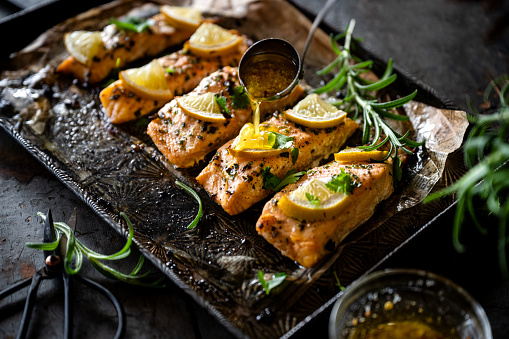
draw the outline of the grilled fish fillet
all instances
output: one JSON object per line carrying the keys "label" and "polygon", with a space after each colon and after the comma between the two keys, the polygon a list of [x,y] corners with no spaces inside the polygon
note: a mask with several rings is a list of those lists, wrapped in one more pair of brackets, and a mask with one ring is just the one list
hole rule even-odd
{"label": "grilled fish fillet", "polygon": [[[168,86],[173,96],[182,95],[189,92],[197,86],[203,78],[227,65],[232,66],[237,66],[249,43],[247,38],[243,37],[242,43],[240,43],[237,51],[224,56],[219,56],[208,58],[201,58],[193,55],[186,50],[182,50],[160,58],[157,60],[167,72],[165,74]],[[126,88],[121,80],[118,80],[102,90],[100,94],[100,99],[106,113],[109,118],[110,122],[117,124],[135,120],[140,117],[147,115],[167,103],[142,97],[132,92]]]}
{"label": "grilled fish fillet", "polygon": [[[158,112],[158,117],[149,123],[147,132],[157,147],[171,163],[178,167],[191,167],[203,160],[206,155],[237,135],[244,124],[251,119],[252,111],[251,107],[243,108],[233,108],[231,94],[234,87],[241,86],[238,77],[237,68],[226,66],[220,70],[213,73],[201,81],[199,86],[194,89],[190,94],[202,94],[207,92],[216,93],[226,98],[226,104],[232,116],[225,122],[205,122],[190,116],[181,111],[174,99]],[[262,111],[274,110],[295,103],[303,93],[303,89],[299,86],[291,95],[284,99],[261,107]]]}
{"label": "grilled fish fillet", "polygon": [[171,46],[177,45],[188,39],[193,33],[193,31],[177,29],[168,24],[161,13],[150,18],[155,21],[151,28],[140,33],[132,31],[119,30],[114,24],[107,25],[101,33],[103,44],[94,58],[90,66],[84,65],[71,56],[67,58],[57,67],[56,71],[60,73],[73,75],[76,78],[84,82],[93,84],[101,81],[108,76],[113,69],[118,68],[122,68],[127,64],[137,59],[156,55],[160,53]]}
{"label": "grilled fish fillet", "polygon": [[[257,232],[285,255],[306,267],[312,267],[332,250],[352,231],[371,217],[377,204],[391,195],[393,191],[392,164],[378,163],[341,164],[337,162],[315,168],[300,179],[297,183],[288,185],[266,204],[256,225]],[[314,178],[328,177],[340,173],[341,169],[355,176],[360,185],[353,190],[351,201],[339,215],[329,220],[312,221],[298,220],[285,214],[277,204],[280,198],[299,187],[309,179]]]}
{"label": "grilled fish fillet", "polygon": [[325,129],[312,129],[297,125],[285,119],[281,115],[277,114],[259,126],[266,126],[270,125],[278,129],[280,133],[294,138],[293,147],[299,148],[299,155],[294,165],[290,154],[284,153],[277,156],[255,159],[235,157],[229,154],[228,149],[234,140],[230,141],[220,148],[210,162],[195,179],[208,191],[212,198],[222,206],[225,211],[231,215],[235,215],[242,212],[257,202],[263,199],[273,192],[268,189],[264,189],[263,174],[264,168],[269,167],[271,173],[282,179],[289,170],[293,169],[300,171],[309,169],[338,150],[354,132],[358,126],[353,120],[347,118],[344,123],[334,127]]}

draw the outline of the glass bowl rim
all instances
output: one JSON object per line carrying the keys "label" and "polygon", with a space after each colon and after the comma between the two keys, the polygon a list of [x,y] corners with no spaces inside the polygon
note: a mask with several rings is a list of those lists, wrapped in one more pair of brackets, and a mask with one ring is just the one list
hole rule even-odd
{"label": "glass bowl rim", "polygon": [[412,276],[417,279],[431,279],[439,282],[446,286],[450,286],[454,290],[471,306],[473,313],[478,320],[485,339],[492,339],[491,327],[487,315],[482,307],[466,290],[449,279],[443,276],[427,271],[419,269],[399,268],[389,268],[365,274],[356,280],[346,288],[335,302],[330,314],[329,321],[329,338],[339,338],[337,329],[338,315],[341,311],[345,312],[350,305],[367,293],[363,288],[369,284],[383,277],[403,275]]}

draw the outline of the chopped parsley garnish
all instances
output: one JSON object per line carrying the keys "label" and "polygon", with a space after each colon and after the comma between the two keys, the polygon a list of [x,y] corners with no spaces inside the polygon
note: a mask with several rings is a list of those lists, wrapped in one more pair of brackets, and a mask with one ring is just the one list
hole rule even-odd
{"label": "chopped parsley garnish", "polygon": [[233,108],[240,109],[244,109],[249,107],[250,103],[249,97],[248,96],[243,87],[244,86],[237,86],[233,88],[232,101]]}
{"label": "chopped parsley garnish", "polygon": [[150,29],[149,27],[155,23],[153,19],[143,19],[132,17],[127,16],[121,20],[118,20],[113,18],[109,20],[109,24],[114,24],[118,28],[127,31],[133,31],[139,33],[141,33],[146,30]]}
{"label": "chopped parsley garnish", "polygon": [[226,104],[226,97],[222,96],[217,96],[216,94],[215,99],[215,101],[219,106],[220,107],[222,112],[227,115],[229,116],[230,114],[230,112]]}
{"label": "chopped parsley garnish", "polygon": [[346,174],[343,168],[341,168],[341,173],[332,176],[332,180],[324,185],[333,192],[336,193],[342,192],[346,194],[350,194],[353,192],[354,186],[352,182],[351,176],[347,173]]}
{"label": "chopped parsley garnish", "polygon": [[278,286],[283,283],[287,276],[287,274],[283,272],[281,272],[273,274],[272,279],[271,279],[267,281],[264,279],[264,275],[262,271],[260,271],[262,270],[258,271],[258,278],[261,284],[267,295],[269,295],[270,291],[274,288]]}
{"label": "chopped parsley garnish", "polygon": [[281,180],[275,175],[270,172],[270,167],[265,167],[262,172],[263,184],[263,189],[270,189],[276,192],[280,190],[284,187],[289,184],[294,183],[299,180],[301,176],[303,176],[306,172],[303,171],[295,173],[295,169],[289,170]]}
{"label": "chopped parsley garnish", "polygon": [[295,147],[293,147],[290,152],[291,157],[292,159],[292,163],[295,164],[298,158],[299,153],[299,149]]}
{"label": "chopped parsley garnish", "polygon": [[306,192],[305,195],[307,200],[312,204],[316,206],[319,205],[320,201],[320,199],[319,197],[315,197],[313,194]]}
{"label": "chopped parsley garnish", "polygon": [[287,136],[284,135],[279,133],[273,132],[269,132],[268,137],[268,141],[272,148],[277,149],[285,149],[290,148],[293,144],[293,137]]}

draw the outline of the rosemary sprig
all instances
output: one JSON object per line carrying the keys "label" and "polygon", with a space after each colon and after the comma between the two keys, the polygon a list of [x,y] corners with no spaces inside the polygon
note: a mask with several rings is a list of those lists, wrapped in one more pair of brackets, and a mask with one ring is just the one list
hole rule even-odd
{"label": "rosemary sprig", "polygon": [[[509,80],[505,79],[506,83],[499,92],[500,103],[498,112],[487,115],[481,115],[470,105],[473,116],[469,118],[474,124],[463,146],[465,156],[464,161],[466,166],[470,168],[468,172],[452,185],[425,198],[424,203],[430,202],[442,197],[455,193],[457,198],[457,202],[453,227],[453,245],[458,252],[465,252],[465,247],[460,240],[461,227],[467,212],[480,234],[485,234],[489,231],[482,226],[476,214],[473,201],[477,197],[481,201],[485,202],[485,206],[491,215],[498,219],[498,259],[501,272],[505,278],[509,280],[509,274],[506,250],[509,240],[506,227],[509,223],[509,135],[509,106],[507,100],[509,96]],[[495,82],[486,89],[486,98],[496,86]]]}
{"label": "rosemary sprig", "polygon": [[[323,86],[313,91],[318,94],[334,91],[339,91],[346,87],[346,94],[344,99],[331,103],[336,106],[340,106],[349,113],[354,112],[353,119],[357,118],[358,114],[362,111],[364,123],[362,142],[363,146],[359,147],[367,151],[372,151],[382,146],[388,141],[390,145],[390,151],[384,161],[391,157],[393,161],[394,168],[393,172],[395,183],[401,181],[401,161],[398,154],[400,149],[406,153],[412,154],[408,147],[420,147],[424,142],[411,141],[408,137],[409,132],[403,135],[396,132],[385,122],[384,118],[402,121],[408,119],[408,117],[391,113],[389,110],[402,106],[412,100],[416,95],[416,91],[404,97],[388,102],[380,102],[369,93],[380,90],[392,84],[397,78],[397,74],[392,74],[393,68],[393,63],[390,59],[383,75],[376,83],[366,80],[361,75],[370,71],[373,61],[361,61],[351,54],[352,36],[356,21],[352,19],[347,27],[346,34],[331,36],[331,42],[333,49],[338,56],[334,61],[317,73],[319,76],[329,73],[339,68],[333,79]],[[338,40],[344,37],[345,42],[342,47],[338,45]],[[374,128],[374,135],[370,144],[371,128]],[[379,141],[383,136],[383,140]]]}
{"label": "rosemary sprig", "polygon": [[178,186],[183,189],[196,200],[199,206],[199,208],[198,212],[196,216],[193,220],[187,227],[189,229],[193,229],[199,222],[201,218],[203,212],[202,209],[202,203],[200,198],[198,194],[192,189],[188,186],[177,180],[175,182],[177,186]]}
{"label": "rosemary sprig", "polygon": [[[131,247],[133,236],[133,227],[127,216],[122,211],[120,214],[127,223],[129,230],[128,240],[122,249],[116,253],[109,255],[104,255],[96,252],[88,248],[77,239],[73,231],[68,225],[63,222],[54,222],[54,226],[57,233],[57,240],[51,243],[26,243],[26,247],[43,250],[54,250],[58,247],[63,233],[67,238],[67,244],[64,262],[64,268],[68,275],[72,275],[78,273],[82,266],[84,256],[88,259],[95,268],[102,274],[109,278],[119,280],[133,285],[149,287],[165,287],[162,283],[164,279],[163,277],[153,282],[148,283],[143,280],[151,273],[149,271],[139,274],[144,262],[144,258],[140,254],[140,258],[134,270],[129,274],[125,274],[108,266],[101,261],[106,260],[118,260],[123,259],[129,256],[131,252],[130,245]],[[47,216],[39,212],[37,215],[41,217],[45,222]]]}

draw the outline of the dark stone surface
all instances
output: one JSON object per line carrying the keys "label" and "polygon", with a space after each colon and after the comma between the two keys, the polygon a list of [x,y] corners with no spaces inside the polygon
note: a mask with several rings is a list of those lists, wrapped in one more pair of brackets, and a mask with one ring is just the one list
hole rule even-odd
{"label": "dark stone surface", "polygon": [[[343,29],[352,17],[357,21],[355,35],[364,37],[368,48],[376,55],[385,60],[392,57],[398,67],[407,71],[429,85],[463,109],[467,108],[465,99],[469,96],[477,107],[482,101],[481,94],[493,77],[509,74],[509,30],[496,23],[509,12],[507,2],[495,1],[409,0],[405,1],[389,0],[381,1],[349,0],[337,2],[326,17],[326,23],[336,29]],[[91,209],[80,200],[4,132],[0,131],[0,290],[34,273],[42,264],[42,254],[23,245],[28,241],[39,241],[43,235],[41,221],[35,216],[38,211],[44,212],[51,207],[55,220],[66,221],[75,206],[78,212],[77,232],[84,243],[102,253],[112,253],[124,246],[124,240],[93,213]],[[483,306],[490,320],[495,338],[509,338],[509,284],[500,278],[492,239],[478,237],[464,254],[455,253],[451,243],[451,217],[446,215],[383,265],[383,267],[410,267],[421,268],[444,275],[467,289]],[[211,315],[171,282],[167,281],[167,287],[160,290],[132,287],[103,278],[86,262],[81,274],[99,282],[113,291],[126,309],[127,321],[126,338],[227,338],[231,336]],[[75,315],[76,337],[110,338],[114,332],[116,324],[113,308],[103,298],[77,283],[75,289],[77,298]],[[54,281],[43,285],[31,335],[37,338],[59,337],[62,332],[62,296]],[[0,338],[15,337],[23,307],[24,291],[0,302]],[[295,336],[299,338],[326,338],[329,309]],[[302,9],[314,13],[324,4],[325,0],[310,1],[294,0]],[[123,260],[119,269],[128,272],[136,265],[138,254],[135,250],[128,260]],[[11,13],[1,7],[2,16]]]}

